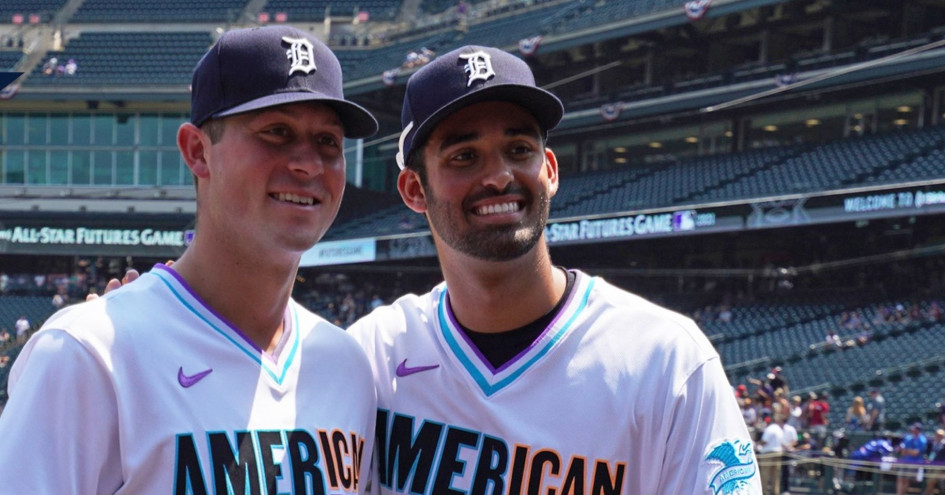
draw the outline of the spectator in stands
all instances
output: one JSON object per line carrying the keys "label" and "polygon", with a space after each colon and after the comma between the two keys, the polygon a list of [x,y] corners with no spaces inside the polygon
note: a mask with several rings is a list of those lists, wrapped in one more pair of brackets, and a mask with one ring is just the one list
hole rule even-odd
{"label": "spectator in stands", "polygon": [[384,302],[380,295],[375,293],[372,298],[370,302],[370,310],[376,309],[384,304]]}
{"label": "spectator in stands", "polygon": [[867,407],[868,418],[867,429],[874,432],[883,430],[885,427],[885,400],[881,393],[877,388],[872,388],[869,393],[870,398]]}
{"label": "spectator in stands", "polygon": [[786,421],[786,416],[778,414],[773,416],[771,423],[765,428],[759,441],[758,459],[761,472],[763,495],[781,495],[781,459],[784,449],[784,431],[783,426]]}
{"label": "spectator in stands", "polygon": [[[365,138],[377,132],[377,122],[364,108],[344,99],[340,63],[327,46],[308,32],[284,25],[229,30],[202,56],[193,73],[190,120],[178,128],[177,141],[183,160],[195,178],[198,220],[194,238],[173,266],[158,265],[131,284],[98,299],[60,310],[29,341],[10,371],[10,396],[0,422],[0,493],[70,494],[267,493],[322,493],[341,491],[360,493],[368,480],[377,410],[371,368],[361,348],[349,334],[303,308],[291,297],[302,255],[320,239],[337,215],[345,185],[344,138]],[[341,482],[322,475],[337,453]],[[330,448],[318,439],[326,432],[332,437]]]}
{"label": "spectator in stands", "polygon": [[802,399],[798,394],[791,397],[790,413],[788,423],[799,431],[806,429],[806,417],[802,403]]}
{"label": "spectator in stands", "polygon": [[789,391],[787,380],[783,375],[781,366],[776,366],[770,371],[774,378],[769,378],[769,382],[772,388],[776,390],[781,388],[786,395]]}
{"label": "spectator in stands", "polygon": [[939,422],[940,426],[945,427],[945,400],[943,400],[937,404],[937,406],[939,410]]}
{"label": "spectator in stands", "polygon": [[734,391],[736,399],[740,401],[745,398],[749,397],[747,390],[747,386],[744,384],[740,384],[736,386]]}
{"label": "spectator in stands", "polygon": [[923,495],[933,495],[934,491],[938,488],[941,494],[945,492],[942,488],[942,481],[945,480],[945,429],[939,428],[935,431],[934,437],[930,442],[927,461],[930,465],[926,470],[925,475],[927,480]]}
{"label": "spectator in stands", "polygon": [[826,393],[819,394],[810,391],[806,414],[808,422],[808,428],[818,444],[823,444],[826,437],[828,424],[829,420],[828,417],[830,409]]}
{"label": "spectator in stands", "polygon": [[66,298],[64,294],[57,292],[53,297],[51,303],[55,310],[61,309],[66,303]]}
{"label": "spectator in stands", "polygon": [[[893,443],[889,438],[883,437],[874,437],[864,443],[854,451],[849,454],[849,458],[854,461],[861,461],[871,463],[877,463],[894,454],[895,452],[895,447]],[[848,480],[854,477],[854,471],[863,464],[854,462],[850,465],[849,469],[838,471],[840,481]]]}
{"label": "spectator in stands", "polygon": [[837,334],[832,328],[828,333],[825,339],[825,342],[829,348],[830,347],[837,349],[843,349],[843,342]]}
{"label": "spectator in stands", "polygon": [[788,418],[790,417],[790,410],[791,406],[790,401],[783,388],[776,388],[773,394],[772,407],[772,414],[781,414]]}
{"label": "spectator in stands", "polygon": [[4,294],[8,291],[10,279],[7,273],[3,272],[0,272],[0,294]]}
{"label": "spectator in stands", "polygon": [[70,58],[67,62],[64,69],[64,74],[68,76],[72,76],[76,74],[77,70],[77,63],[74,58]]}
{"label": "spectator in stands", "polygon": [[852,401],[846,412],[845,423],[845,428],[849,431],[856,431],[863,430],[869,419],[864,400],[861,396],[855,396]]}
{"label": "spectator in stands", "polygon": [[9,332],[6,327],[3,327],[0,331],[0,344],[4,344],[10,341],[11,337],[10,333]]}
{"label": "spectator in stands", "polygon": [[942,320],[943,316],[943,310],[941,305],[938,300],[933,300],[930,304],[927,313],[927,321],[932,322],[937,322]]}
{"label": "spectator in stands", "polygon": [[782,424],[783,436],[782,442],[783,450],[781,461],[781,474],[780,495],[790,495],[791,463],[792,459],[791,455],[795,453],[798,442],[798,431],[785,420]]}
{"label": "spectator in stands", "polygon": [[43,74],[49,76],[54,76],[58,74],[59,63],[57,57],[52,57],[45,62],[42,68]]}
{"label": "spectator in stands", "polygon": [[920,464],[924,463],[924,458],[928,445],[928,440],[922,432],[923,424],[916,422],[911,425],[907,434],[897,448],[899,467],[899,473],[897,477],[897,488],[896,495],[905,495],[912,479],[922,479],[918,476]]}
{"label": "spectator in stands", "polygon": [[21,315],[16,321],[14,326],[17,340],[19,342],[25,342],[27,335],[31,328],[31,323],[25,315]]}
{"label": "spectator in stands", "polygon": [[746,397],[740,401],[740,403],[742,416],[746,424],[750,429],[754,429],[757,425],[759,417],[758,416],[758,411],[754,403],[750,397]]}
{"label": "spectator in stands", "polygon": [[719,310],[718,317],[718,321],[725,323],[730,323],[733,318],[733,314],[729,306],[725,305],[721,305]]}
{"label": "spectator in stands", "polygon": [[773,373],[768,373],[764,381],[753,378],[748,378],[749,383],[756,385],[755,395],[760,407],[767,407],[770,411],[771,404],[774,398],[774,389],[772,381],[776,379],[776,375]]}

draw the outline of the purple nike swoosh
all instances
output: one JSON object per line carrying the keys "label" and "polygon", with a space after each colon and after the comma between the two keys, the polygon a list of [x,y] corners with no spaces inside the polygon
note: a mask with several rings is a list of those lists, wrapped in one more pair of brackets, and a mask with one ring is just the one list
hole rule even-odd
{"label": "purple nike swoosh", "polygon": [[178,381],[181,386],[185,388],[188,388],[194,385],[208,375],[214,370],[208,369],[204,371],[189,376],[184,374],[182,366],[180,367],[178,373]]}
{"label": "purple nike swoosh", "polygon": [[430,370],[435,369],[439,367],[439,365],[431,365],[425,366],[409,367],[406,365],[407,359],[405,359],[396,367],[396,376],[403,377],[417,373]]}

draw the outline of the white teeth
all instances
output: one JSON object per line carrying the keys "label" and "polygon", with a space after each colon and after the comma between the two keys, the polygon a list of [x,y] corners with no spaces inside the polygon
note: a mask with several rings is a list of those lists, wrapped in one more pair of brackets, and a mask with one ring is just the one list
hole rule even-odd
{"label": "white teeth", "polygon": [[277,200],[288,202],[305,205],[314,205],[314,198],[310,197],[305,197],[294,194],[288,193],[279,193],[275,195]]}
{"label": "white teeth", "polygon": [[520,210],[519,204],[516,202],[510,202],[506,203],[496,204],[478,207],[475,211],[477,215],[488,215],[515,212]]}

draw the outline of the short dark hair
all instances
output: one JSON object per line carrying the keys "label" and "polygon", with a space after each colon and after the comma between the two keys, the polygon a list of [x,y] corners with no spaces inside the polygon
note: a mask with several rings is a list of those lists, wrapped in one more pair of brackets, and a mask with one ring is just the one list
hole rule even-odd
{"label": "short dark hair", "polygon": [[201,130],[207,134],[210,139],[212,144],[216,144],[221,140],[225,130],[225,126],[224,119],[220,118],[212,118],[205,121],[200,127]]}

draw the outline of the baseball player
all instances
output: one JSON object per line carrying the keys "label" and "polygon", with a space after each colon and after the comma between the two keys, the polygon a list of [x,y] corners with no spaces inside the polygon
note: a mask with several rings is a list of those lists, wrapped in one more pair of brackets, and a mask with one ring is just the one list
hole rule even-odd
{"label": "baseball player", "polygon": [[224,34],[198,64],[194,72],[191,121],[180,126],[177,143],[197,182],[196,238],[172,268],[159,264],[132,284],[54,314],[28,342],[10,373],[8,402],[0,421],[0,493],[45,494],[358,494],[364,490],[373,443],[376,405],[370,366],[354,339],[289,298],[301,255],[321,237],[337,214],[345,182],[343,137],[366,137],[376,132],[377,122],[366,110],[343,99],[340,63],[326,46],[305,32],[286,26],[231,31]]}
{"label": "baseball player", "polygon": [[550,202],[558,187],[556,155],[545,146],[546,134],[562,119],[563,105],[554,95],[537,87],[527,63],[498,49],[469,45],[441,56],[417,71],[407,82],[399,150],[399,191],[407,206],[428,218],[445,281],[426,294],[405,296],[357,321],[349,331],[362,343],[373,366],[378,397],[377,437],[373,489],[386,494],[593,494],[656,495],[761,494],[761,488],[753,446],[717,353],[693,321],[587,274],[552,265],[544,233]]}

